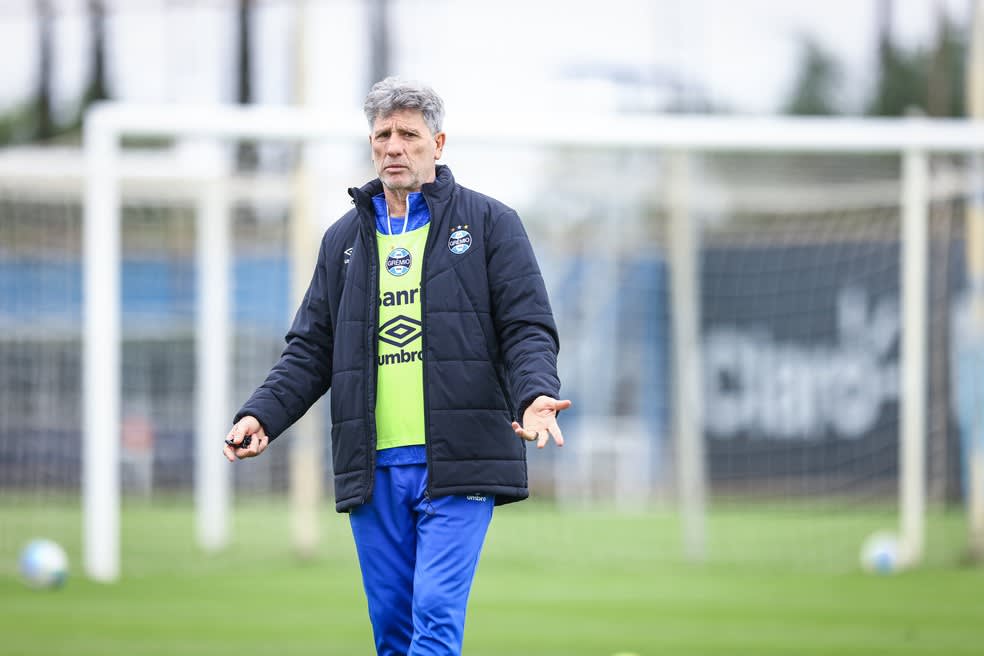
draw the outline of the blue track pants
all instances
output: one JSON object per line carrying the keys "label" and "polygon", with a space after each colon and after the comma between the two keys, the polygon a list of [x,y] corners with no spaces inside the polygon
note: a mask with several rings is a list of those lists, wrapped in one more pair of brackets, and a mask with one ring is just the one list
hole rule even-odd
{"label": "blue track pants", "polygon": [[377,652],[381,656],[447,656],[461,653],[467,601],[484,539],[492,516],[494,500],[491,495],[448,496],[429,499],[426,495],[426,465],[377,466],[372,500],[350,512],[350,520],[361,568]]}

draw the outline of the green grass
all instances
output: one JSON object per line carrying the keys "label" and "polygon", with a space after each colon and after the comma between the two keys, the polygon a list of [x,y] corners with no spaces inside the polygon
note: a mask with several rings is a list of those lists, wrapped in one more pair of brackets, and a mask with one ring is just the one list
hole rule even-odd
{"label": "green grass", "polygon": [[[710,517],[710,560],[701,566],[682,561],[677,518],[665,512],[620,517],[606,512],[559,512],[527,502],[497,511],[472,593],[464,653],[471,655],[610,655],[621,652],[645,655],[821,655],[984,654],[984,571],[955,564],[964,524],[958,515],[931,517],[929,566],[891,578],[866,575],[855,566],[858,545],[866,532],[892,524],[891,514],[843,510],[819,513],[763,508],[730,508]],[[206,556],[193,547],[193,518],[187,504],[126,505],[123,520],[124,577],[112,586],[89,582],[80,575],[80,519],[77,507],[2,503],[0,513],[0,654],[12,656],[271,655],[280,656],[372,654],[371,638],[353,545],[345,517],[326,511],[322,520],[323,544],[314,562],[300,564],[289,554],[287,516],[280,504],[253,505],[235,511],[234,542],[223,556]],[[45,535],[65,544],[75,568],[68,584],[59,591],[30,591],[16,579],[16,552],[33,535]]]}

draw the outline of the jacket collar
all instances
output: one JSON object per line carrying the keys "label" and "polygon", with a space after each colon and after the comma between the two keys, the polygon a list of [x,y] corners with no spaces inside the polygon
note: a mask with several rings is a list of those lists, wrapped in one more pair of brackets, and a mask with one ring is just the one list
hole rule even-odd
{"label": "jacket collar", "polygon": [[436,165],[436,177],[434,182],[429,183],[422,185],[421,192],[426,198],[441,202],[446,201],[451,195],[455,185],[455,181],[453,176],[449,167],[445,165]]}
{"label": "jacket collar", "polygon": [[[426,199],[442,203],[451,197],[455,184],[454,178],[449,167],[445,165],[436,165],[436,181],[422,185],[421,192]],[[375,216],[375,212],[371,198],[383,192],[383,186],[380,180],[377,178],[368,182],[360,188],[349,188],[349,193],[357,207],[365,209],[371,219]]]}

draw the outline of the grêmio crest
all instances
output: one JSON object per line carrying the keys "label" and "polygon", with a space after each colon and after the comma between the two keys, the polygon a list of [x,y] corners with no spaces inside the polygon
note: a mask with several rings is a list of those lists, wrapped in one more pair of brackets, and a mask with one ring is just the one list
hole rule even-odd
{"label": "gr\u00eamio crest", "polygon": [[404,275],[409,272],[411,266],[412,258],[410,253],[407,249],[401,248],[395,248],[389,254],[386,261],[385,266],[387,270],[391,275],[399,277]]}
{"label": "gr\u00eamio crest", "polygon": [[472,237],[468,229],[468,225],[457,225],[452,231],[448,241],[448,247],[452,254],[460,255],[466,252],[470,247],[472,243]]}

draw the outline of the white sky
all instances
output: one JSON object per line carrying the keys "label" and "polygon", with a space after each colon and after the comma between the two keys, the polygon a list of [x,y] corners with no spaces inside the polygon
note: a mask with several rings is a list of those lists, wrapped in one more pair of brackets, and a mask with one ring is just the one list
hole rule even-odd
{"label": "white sky", "polygon": [[[811,34],[845,65],[844,99],[857,108],[869,87],[875,45],[877,0],[496,0],[391,0],[396,73],[430,82],[445,99],[450,110],[486,109],[497,104],[551,110],[587,103],[603,108],[613,103],[610,87],[561,81],[573,67],[599,66],[637,73],[668,72],[708,92],[712,101],[746,113],[774,113],[782,102],[796,72],[796,35]],[[234,89],[234,17],[229,0],[116,0],[109,28],[110,86],[116,98],[147,102],[232,100]],[[360,0],[309,0],[308,95],[315,105],[337,105],[341,111],[357,111],[367,84],[368,66],[365,6]],[[292,98],[295,22],[289,1],[259,0],[254,45],[258,56],[254,90],[261,102],[288,103]],[[33,0],[0,0],[0,108],[8,107],[29,97],[37,70]],[[88,32],[83,0],[53,0],[58,10],[55,63],[57,101],[66,112],[81,92],[88,60]],[[908,45],[930,41],[937,4],[947,7],[954,19],[965,23],[971,0],[896,0],[893,30]]]}

